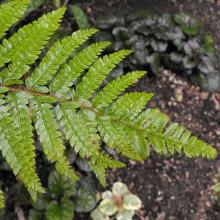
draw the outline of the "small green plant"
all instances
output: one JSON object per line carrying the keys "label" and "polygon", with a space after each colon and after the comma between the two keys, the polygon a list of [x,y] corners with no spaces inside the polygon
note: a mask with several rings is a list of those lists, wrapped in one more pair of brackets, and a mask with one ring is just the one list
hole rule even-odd
{"label": "small green plant", "polygon": [[214,183],[211,188],[213,191],[214,192],[219,195],[220,191],[220,172],[218,171],[214,176]]}
{"label": "small green plant", "polygon": [[112,219],[121,220],[131,220],[135,213],[135,211],[141,208],[141,200],[135,195],[131,193],[128,189],[126,185],[120,182],[115,182],[112,188],[112,192],[110,191],[105,191],[102,195],[102,200],[98,206],[91,214],[91,218],[94,220],[108,220]]}
{"label": "small green plant", "polygon": [[97,19],[96,26],[102,30],[102,35],[107,35],[108,39],[113,39],[114,43],[113,47],[111,47],[111,51],[117,50],[123,48],[131,48],[135,51],[134,56],[130,57],[130,62],[125,66],[132,69],[138,66],[149,68],[154,74],[158,74],[161,66],[163,66],[178,73],[183,73],[202,86],[206,89],[214,90],[220,88],[220,76],[219,79],[219,83],[211,83],[213,78],[218,78],[219,72],[217,65],[218,56],[215,52],[214,41],[213,37],[205,33],[200,22],[193,17],[183,13],[174,15],[164,14],[162,15],[128,16],[124,18],[107,17],[107,19]]}
{"label": "small green plant", "polygon": [[75,5],[71,6],[70,7],[73,13],[74,17],[76,20],[77,24],[80,29],[84,29],[89,27],[89,24],[88,19],[85,13],[79,6]]}
{"label": "small green plant", "polygon": [[62,4],[61,0],[30,0],[30,2],[27,9],[27,12],[31,12],[35,10],[39,7],[45,4],[52,4],[54,7],[59,8],[59,7],[67,5],[68,1],[68,0],[63,1],[63,2]]}
{"label": "small green plant", "polygon": [[212,189],[215,193],[219,193],[220,191],[220,183],[217,183],[213,185],[212,188]]}
{"label": "small green plant", "polygon": [[[36,172],[35,156],[35,144],[39,141],[41,149],[60,175],[63,175],[75,181],[79,179],[78,175],[73,169],[65,153],[66,146],[70,145],[81,158],[88,161],[90,167],[104,187],[106,183],[106,170],[110,168],[120,168],[126,165],[115,159],[106,152],[103,143],[121,155],[134,160],[143,161],[149,156],[152,150],[163,155],[182,153],[189,157],[204,157],[210,159],[215,158],[216,150],[211,146],[193,136],[191,132],[176,123],[170,123],[168,117],[156,109],[146,109],[146,105],[154,94],[143,92],[123,92],[130,86],[137,82],[146,73],[142,71],[133,71],[104,85],[104,80],[111,71],[126,57],[131,54],[131,50],[123,50],[99,57],[103,50],[110,45],[110,42],[97,42],[82,48],[82,45],[99,30],[93,28],[80,30],[56,42],[48,49],[44,51],[46,45],[59,26],[66,9],[61,8],[44,15],[34,22],[21,27],[17,32],[5,38],[6,33],[24,14],[28,5],[29,0],[11,0],[0,5],[0,36],[1,40],[0,53],[0,151],[15,175],[21,180],[35,201],[39,193],[46,192]],[[1,204],[3,203],[1,195]]]}
{"label": "small green plant", "polygon": [[33,202],[33,208],[30,212],[28,220],[46,220],[44,219],[51,220],[64,220],[64,219],[68,220],[72,220],[74,216],[74,208],[73,203],[70,198],[74,194],[75,190],[75,185],[76,183],[70,179],[69,179],[64,176],[59,175],[57,172],[53,171],[50,175],[48,180],[48,184],[47,193],[40,196],[36,202]]}
{"label": "small green plant", "polygon": [[85,12],[79,6],[75,5],[71,5],[68,0],[63,1],[59,0],[31,0],[27,10],[27,13],[29,13],[35,10],[39,7],[43,5],[44,4],[52,4],[55,8],[59,8],[62,6],[66,6],[69,10],[69,11],[73,13],[75,19],[77,24],[80,29],[84,29],[89,27],[89,24],[87,16]]}
{"label": "small green plant", "polygon": [[46,194],[41,194],[36,202],[32,202],[33,209],[30,210],[29,215],[29,220],[72,220],[74,217],[74,210],[80,212],[87,212],[91,211],[95,207],[97,203],[96,198],[96,192],[95,187],[92,181],[88,178],[83,178],[77,183],[66,177],[61,175],[55,171],[52,171],[49,176],[48,181],[48,185]]}
{"label": "small green plant", "polygon": [[196,35],[200,32],[202,25],[198,20],[191,16],[187,14],[183,13],[179,13],[174,16],[174,19],[177,24],[179,24],[184,33],[188,35],[188,36],[192,36]]}
{"label": "small green plant", "polygon": [[[206,191],[210,193],[210,189],[211,190],[211,194],[208,194],[209,196],[210,201],[212,205],[213,208],[214,206],[217,214],[216,216],[219,216],[219,212],[220,192],[220,177],[219,168],[218,171],[214,176],[213,181],[214,179],[214,183],[210,188],[206,189],[208,190]],[[217,217],[216,217],[217,219],[219,218]]]}

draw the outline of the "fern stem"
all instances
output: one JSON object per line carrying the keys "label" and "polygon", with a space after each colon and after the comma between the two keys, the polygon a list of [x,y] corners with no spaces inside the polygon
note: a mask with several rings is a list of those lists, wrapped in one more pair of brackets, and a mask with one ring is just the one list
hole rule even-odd
{"label": "fern stem", "polygon": [[72,100],[65,98],[59,98],[57,97],[53,94],[48,94],[37,92],[34,91],[26,88],[18,88],[7,86],[3,86],[6,87],[9,91],[14,92],[25,92],[34,96],[38,96],[49,97],[55,98],[57,102],[64,103],[69,102]]}

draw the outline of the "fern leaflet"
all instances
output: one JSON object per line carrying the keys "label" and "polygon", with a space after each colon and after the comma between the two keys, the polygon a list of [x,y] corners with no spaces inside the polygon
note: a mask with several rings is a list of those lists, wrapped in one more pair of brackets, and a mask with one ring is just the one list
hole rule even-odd
{"label": "fern leaflet", "polygon": [[[0,5],[0,16],[1,14],[0,21],[0,28],[1,26],[0,33],[0,38],[2,38],[11,26],[21,19],[27,7],[28,1],[29,0],[11,0],[11,1],[4,3]],[[7,20],[9,22],[4,22]]]}
{"label": "fern leaflet", "polygon": [[26,83],[27,87],[29,88],[43,86],[47,84],[53,77],[55,75],[61,64],[65,63],[68,58],[73,52],[73,51],[86,41],[90,36],[97,32],[97,30],[95,29],[91,29],[87,30],[80,30],[65,38],[60,42],[58,42],[53,46],[50,49],[46,55],[43,59],[38,68],[32,73],[30,77],[27,78]]}
{"label": "fern leaflet", "polygon": [[41,103],[41,100],[36,98],[33,102],[32,108],[33,110],[35,126],[37,132],[45,154],[46,154],[48,159],[51,161],[56,163],[57,170],[62,174],[66,175],[73,179],[77,179],[76,175],[70,167],[69,162],[68,164],[67,160],[64,155],[64,145],[62,140],[61,137],[62,136],[59,130],[59,126],[56,121],[55,118],[51,105],[47,103]]}
{"label": "fern leaflet", "polygon": [[109,55],[110,56],[107,55],[102,58],[101,58],[95,62],[93,66],[89,69],[88,73],[84,76],[82,80],[76,87],[76,93],[78,97],[85,99],[87,99],[91,97],[95,91],[100,85],[105,78],[118,63],[131,53],[131,51],[127,50],[123,50],[116,52]]}
{"label": "fern leaflet", "polygon": [[38,56],[52,35],[57,29],[64,13],[66,9],[62,8],[47,14],[43,16],[36,21],[23,27],[16,33],[11,37],[7,40],[3,40],[3,46],[4,48],[2,53],[0,53],[0,56],[4,56],[12,62],[4,69],[1,73],[1,80],[4,85],[17,84],[22,82],[18,80],[30,69],[29,65],[33,63],[38,57]]}
{"label": "fern leaflet", "polygon": [[121,77],[116,78],[116,79],[109,83],[97,94],[93,100],[93,105],[98,108],[104,108],[108,106],[126,89],[131,85],[137,82],[138,79],[142,77],[145,73],[144,71],[133,71]]}
{"label": "fern leaflet", "polygon": [[17,155],[18,160],[21,162],[21,168],[19,173],[19,177],[23,182],[35,200],[38,192],[44,192],[39,179],[36,174],[35,167],[35,152],[34,141],[32,137],[33,136],[32,131],[33,130],[31,122],[29,110],[27,106],[29,98],[25,93],[9,93],[7,102],[10,108],[9,112],[14,124],[17,131],[18,138],[20,138],[19,143],[21,148]]}
{"label": "fern leaflet", "polygon": [[98,57],[103,50],[104,49],[111,44],[108,42],[98,42],[100,43],[95,43],[87,47],[75,55],[71,61],[64,65],[55,77],[50,86],[50,89],[52,93],[67,93],[72,85],[76,80]]}
{"label": "fern leaflet", "polygon": [[4,195],[1,189],[0,191],[0,209],[4,208],[5,204],[4,206]]}

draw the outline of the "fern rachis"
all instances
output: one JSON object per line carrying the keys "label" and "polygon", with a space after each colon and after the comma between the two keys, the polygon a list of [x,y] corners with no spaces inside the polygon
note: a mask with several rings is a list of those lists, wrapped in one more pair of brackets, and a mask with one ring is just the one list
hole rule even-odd
{"label": "fern rachis", "polygon": [[[190,157],[202,156],[210,159],[216,157],[216,149],[193,136],[189,131],[175,123],[169,123],[168,117],[156,109],[144,109],[153,94],[140,92],[121,94],[144,75],[145,71],[133,71],[110,82],[99,91],[103,81],[115,66],[132,52],[128,50],[122,50],[99,58],[100,54],[110,43],[106,42],[100,42],[81,48],[84,42],[98,31],[94,29],[87,29],[78,31],[54,44],[46,53],[32,73],[26,74],[31,68],[51,36],[58,27],[65,10],[62,8],[47,14],[32,23],[20,28],[17,32],[8,39],[2,39],[10,26],[17,22],[27,5],[27,0],[12,0],[8,3],[0,4],[0,12],[4,14],[13,13],[15,8],[19,8],[19,13],[14,16],[2,16],[0,23],[11,24],[0,27],[0,35],[2,42],[0,46],[0,129],[0,151],[13,171],[25,185],[34,199],[38,194],[44,191],[36,171],[33,133],[35,129],[43,151],[50,162],[54,163],[58,172],[76,180],[77,176],[65,155],[65,141],[68,141],[75,151],[83,158],[88,160],[92,169],[101,183],[105,186],[105,171],[109,168],[124,167],[123,163],[115,160],[105,152],[102,146],[103,142],[109,147],[114,149],[123,156],[136,160],[143,160],[148,157],[152,149],[164,155],[177,153],[183,153]],[[0,208],[3,197],[0,190]],[[13,10],[11,5],[13,1]]]}

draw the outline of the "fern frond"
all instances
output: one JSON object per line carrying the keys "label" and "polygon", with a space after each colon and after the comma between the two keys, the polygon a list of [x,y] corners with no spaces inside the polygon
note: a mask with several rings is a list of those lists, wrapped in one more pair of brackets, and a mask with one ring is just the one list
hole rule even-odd
{"label": "fern frond", "polygon": [[3,40],[3,48],[0,52],[0,56],[4,56],[11,62],[7,68],[1,72],[1,82],[5,85],[17,84],[20,83],[19,79],[29,70],[30,66],[38,57],[44,46],[48,41],[51,36],[57,29],[66,9],[62,8],[47,14],[43,16],[36,21],[21,28],[11,37],[7,40]]}
{"label": "fern frond", "polygon": [[114,116],[119,117],[123,120],[127,120],[128,119],[132,121],[145,107],[149,100],[152,98],[153,94],[149,93],[141,92],[131,92],[133,93],[128,93],[118,98],[111,106],[108,112],[109,112],[110,115],[116,115]]}
{"label": "fern frond", "polygon": [[[11,62],[10,61],[9,57],[6,57],[5,55],[5,51],[9,50],[8,49],[3,47],[4,46],[0,45],[0,68],[4,66],[4,64],[9,63],[7,62]],[[0,83],[2,80],[0,76],[0,78]]]}
{"label": "fern frond", "polygon": [[11,26],[17,22],[23,15],[26,9],[29,2],[28,0],[11,0],[11,1],[4,3],[0,5],[0,28],[0,38],[2,38]]}
{"label": "fern frond", "polygon": [[32,130],[33,130],[30,117],[29,109],[27,106],[29,99],[25,93],[19,93],[15,94],[10,92],[7,98],[8,105],[10,109],[9,113],[15,127],[17,131],[17,136],[19,139],[20,146],[19,153],[21,153],[16,155],[21,165],[21,168],[18,176],[23,182],[32,196],[33,199],[36,199],[38,192],[44,192],[39,179],[36,173],[35,166],[35,150],[33,137]]}
{"label": "fern frond", "polygon": [[141,71],[135,71],[128,73],[121,77],[119,77],[109,83],[97,94],[93,100],[93,105],[98,108],[104,108],[108,106],[126,89],[131,85],[137,82],[139,78],[140,78],[147,72]]}
{"label": "fern frond", "polygon": [[20,141],[18,137],[17,136],[16,129],[13,123],[13,120],[5,110],[1,112],[0,121],[0,149],[2,153],[3,157],[4,157],[15,175],[19,175],[18,174],[22,166],[21,161],[18,159],[17,155],[21,154],[23,152],[19,152],[20,147],[21,149],[21,144],[18,142]]}
{"label": "fern frond", "polygon": [[68,107],[70,106],[63,104],[57,106],[56,111],[57,116],[59,121],[67,140],[68,140],[73,148],[74,148],[75,152],[79,153],[82,158],[91,156],[98,150],[100,143],[100,139],[98,135],[96,133],[96,122],[91,120],[91,118],[86,118],[90,120],[85,120],[85,116],[82,112],[76,113],[74,109]]}
{"label": "fern frond", "polygon": [[[147,103],[151,98],[153,94],[147,93],[139,93],[135,92],[133,93],[129,93],[124,95],[120,97],[111,105],[109,109],[107,109],[108,119],[106,116],[106,120],[100,120],[99,123],[100,132],[104,139],[104,140],[110,147],[115,148],[118,152],[127,157],[135,159],[145,159],[149,154],[149,144],[144,133],[136,130],[132,125],[132,120],[136,118],[140,112],[144,109]],[[131,122],[131,127],[130,125],[122,122]],[[124,149],[130,150],[127,153]]]}
{"label": "fern frond", "polygon": [[97,119],[98,121],[98,128],[101,136],[106,144],[110,147],[114,149],[119,153],[126,157],[130,158],[134,160],[141,160],[141,156],[139,154],[132,145],[131,141],[127,135],[126,131],[124,126],[119,124],[115,121],[109,116],[102,116]]}
{"label": "fern frond", "polygon": [[[37,137],[48,160],[52,162],[59,173],[75,180],[78,178],[65,155],[64,137],[78,155],[87,161],[101,183],[105,185],[106,169],[123,167],[124,164],[111,158],[102,147],[105,144],[123,156],[135,160],[142,160],[149,156],[151,149],[163,155],[178,153],[183,153],[190,157],[206,157],[210,159],[216,157],[216,150],[192,135],[189,131],[175,123],[171,124],[167,116],[154,109],[145,110],[145,106],[152,96],[152,93],[136,92],[122,94],[126,89],[144,75],[144,71],[134,71],[111,82],[100,91],[100,86],[103,86],[103,81],[116,65],[132,52],[130,50],[123,50],[98,58],[104,48],[108,46],[110,42],[99,42],[80,49],[81,45],[95,33],[97,29],[88,29],[79,31],[54,44],[47,52],[40,62],[39,66],[32,72],[28,72],[43,50],[52,35],[58,27],[66,9],[62,8],[45,15],[32,23],[22,27],[8,39],[3,39],[0,49],[0,150],[2,155],[8,163],[14,174],[23,182],[34,199],[37,194],[44,191],[36,172],[33,134],[36,130]],[[11,0],[0,7],[0,37],[4,35],[10,26],[17,21],[22,14],[27,0]],[[2,195],[0,191],[0,208],[2,205]],[[57,207],[55,203],[50,210]],[[96,90],[100,92],[94,97]],[[11,16],[14,10],[14,17]]]}
{"label": "fern frond", "polygon": [[113,160],[110,156],[106,154],[101,152],[97,152],[95,156],[94,154],[93,156],[89,162],[89,164],[91,167],[91,168],[95,174],[97,178],[103,186],[106,186],[106,169],[113,168],[121,168],[125,166],[125,164],[119,161],[115,160]]}
{"label": "fern frond", "polygon": [[5,207],[5,203],[4,194],[1,189],[0,191],[0,209],[4,208]]}
{"label": "fern frond", "polygon": [[71,145],[78,154],[83,158],[89,158],[89,163],[92,169],[96,175],[103,185],[106,185],[105,178],[105,173],[107,168],[111,168],[122,167],[125,165],[118,161],[112,159],[107,155],[101,152],[100,151],[100,138],[97,133],[97,123],[94,119],[95,115],[91,112],[80,112],[76,113],[74,109],[70,108],[69,105],[63,105],[58,105],[56,110],[58,117],[58,119],[62,127],[67,140],[69,141]]}
{"label": "fern frond", "polygon": [[91,45],[87,47],[81,51],[76,54],[71,61],[64,65],[55,77],[50,85],[50,91],[53,93],[67,93],[74,82],[98,57],[104,49],[110,45],[110,43],[108,42],[99,42]]}
{"label": "fern frond", "polygon": [[69,56],[90,37],[98,31],[95,29],[86,29],[84,30],[80,30],[76,32],[74,32],[71,36],[65,37],[62,41],[58,41],[54,46],[52,46],[40,64],[32,74],[27,78],[26,82],[26,86],[29,88],[34,88],[36,89],[37,87],[46,85],[53,77],[57,72],[61,64],[65,63]]}
{"label": "fern frond", "polygon": [[149,142],[153,147],[156,152],[161,153],[167,155],[168,153],[172,154],[176,151],[180,153],[183,151],[188,157],[206,157],[210,160],[216,156],[216,150],[209,145],[200,140],[194,136],[192,136],[190,132],[183,127],[178,125],[177,123],[170,124],[167,128],[168,121],[169,121],[167,116],[156,109],[149,109],[144,112],[137,117],[136,123],[140,126],[146,131],[146,135]]}
{"label": "fern frond", "polygon": [[95,62],[93,66],[91,66],[89,70],[82,80],[76,87],[76,93],[78,97],[85,99],[89,99],[100,85],[106,77],[117,64],[121,61],[128,55],[132,52],[129,50],[122,50],[105,56],[104,57],[99,59]]}
{"label": "fern frond", "polygon": [[49,160],[56,163],[56,167],[58,172],[65,175],[73,179],[76,179],[76,175],[70,167],[66,157],[64,155],[64,146],[63,142],[61,138],[62,134],[59,130],[59,126],[56,121],[55,118],[54,114],[52,110],[52,105],[48,103],[41,103],[40,99],[34,98],[36,99],[32,101],[33,103],[32,107],[35,126],[36,130],[43,148],[44,152]]}
{"label": "fern frond", "polygon": [[59,174],[63,175],[70,178],[71,179],[75,181],[79,179],[79,178],[75,172],[74,173],[73,169],[70,164],[68,160],[68,158],[63,155],[63,156],[59,158],[59,161],[58,159],[55,165],[55,167]]}

